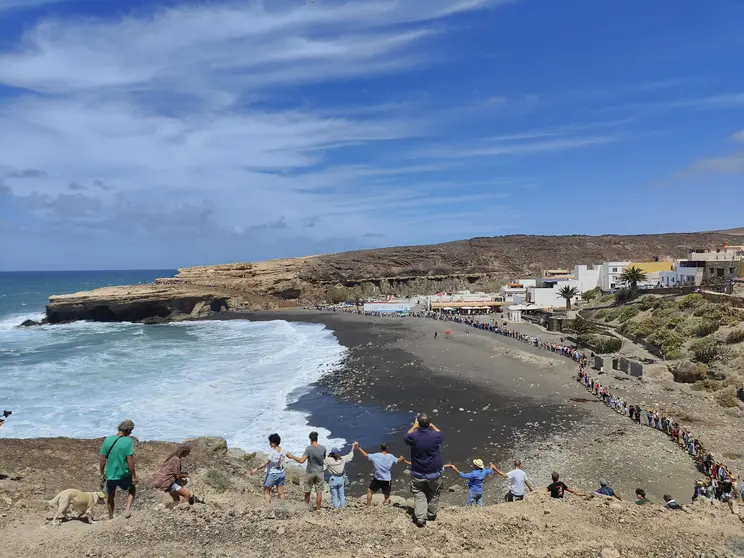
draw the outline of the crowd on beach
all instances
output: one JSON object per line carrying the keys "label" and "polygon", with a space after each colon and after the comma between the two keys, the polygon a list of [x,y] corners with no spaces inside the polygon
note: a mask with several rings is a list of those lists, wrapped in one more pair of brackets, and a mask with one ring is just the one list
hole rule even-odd
{"label": "crowd on beach", "polygon": [[[379,451],[367,452],[355,441],[346,454],[334,447],[329,450],[319,443],[317,431],[309,433],[309,443],[300,457],[282,448],[279,433],[268,436],[269,450],[265,462],[248,472],[262,475],[265,503],[271,503],[274,490],[280,500],[286,498],[287,464],[291,461],[306,465],[304,481],[304,499],[308,507],[321,510],[326,482],[329,488],[333,510],[343,510],[346,506],[345,492],[347,483],[346,468],[357,452],[371,463],[374,471],[367,489],[366,504],[372,505],[374,494],[382,492],[385,505],[390,503],[393,467],[403,462],[410,467],[410,490],[413,496],[413,520],[419,528],[436,519],[446,471],[450,470],[468,484],[466,505],[484,506],[484,484],[489,477],[496,475],[508,480],[509,489],[503,499],[507,502],[516,502],[524,499],[528,491],[535,491],[519,459],[515,459],[511,470],[506,472],[492,463],[487,464],[480,458],[473,459],[468,471],[460,471],[456,465],[444,462],[441,453],[444,435],[425,413],[419,413],[403,438],[410,451],[410,460],[391,454],[386,444],[380,444]],[[125,518],[130,516],[138,482],[134,458],[134,444],[131,438],[134,424],[130,419],[119,424],[117,434],[105,438],[100,451],[101,490],[107,494],[109,518],[113,518],[116,489],[127,492]],[[738,498],[735,482],[723,464],[715,462],[699,443],[672,421],[653,412],[648,420],[650,425],[666,432],[674,439],[689,442],[704,471],[710,475],[710,488],[696,487],[693,501],[700,497],[717,498],[725,502]],[[152,485],[172,497],[172,506],[186,501],[191,505],[204,502],[188,490],[189,474],[183,470],[183,460],[192,452],[189,445],[181,444],[167,457],[154,475]],[[563,498],[567,493],[582,497],[603,497],[621,499],[606,479],[600,479],[598,489],[588,495],[569,488],[555,471],[551,477],[552,482],[545,488],[552,498]],[[614,400],[607,390],[585,374],[582,367],[577,378],[607,403]],[[646,411],[637,412],[637,407],[622,404],[615,407],[620,412],[626,411],[635,421]],[[683,509],[670,495],[663,495],[664,507],[676,510]],[[635,504],[641,505],[650,503],[643,488],[637,488]],[[315,500],[310,502],[314,490]]]}
{"label": "crowd on beach", "polygon": [[666,435],[693,458],[699,471],[706,478],[696,481],[693,491],[692,502],[701,497],[729,502],[740,498],[744,501],[744,483],[741,478],[737,481],[736,477],[725,464],[718,462],[713,455],[687,428],[683,427],[672,417],[653,409],[645,409],[614,394],[596,378],[591,377],[585,370],[584,365],[579,365],[577,380],[592,394],[603,401],[605,405],[633,421],[657,430]]}

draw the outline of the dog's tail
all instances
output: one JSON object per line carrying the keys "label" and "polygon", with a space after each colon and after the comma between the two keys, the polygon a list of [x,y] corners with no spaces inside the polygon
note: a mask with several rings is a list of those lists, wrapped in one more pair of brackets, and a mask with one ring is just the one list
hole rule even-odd
{"label": "dog's tail", "polygon": [[53,506],[58,504],[60,498],[60,494],[58,494],[51,500],[46,502],[48,506]]}

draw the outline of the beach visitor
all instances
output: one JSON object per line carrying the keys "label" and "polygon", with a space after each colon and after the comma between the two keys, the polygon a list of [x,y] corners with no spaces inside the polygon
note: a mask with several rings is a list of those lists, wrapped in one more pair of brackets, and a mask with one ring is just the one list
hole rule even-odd
{"label": "beach visitor", "polygon": [[637,488],[635,492],[637,499],[635,502],[638,505],[644,505],[650,503],[650,499],[647,499],[645,491],[641,488]]}
{"label": "beach visitor", "polygon": [[376,453],[368,453],[364,450],[355,442],[361,454],[370,461],[372,462],[374,470],[373,477],[369,485],[367,493],[367,506],[371,505],[374,493],[382,491],[384,498],[384,504],[390,504],[390,499],[391,485],[392,479],[391,474],[392,466],[397,463],[404,462],[411,466],[411,463],[407,461],[401,456],[397,458],[388,452],[388,447],[385,443],[380,445],[380,452]]}
{"label": "beach visitor", "polygon": [[276,432],[268,437],[269,444],[271,448],[267,460],[263,465],[257,467],[252,471],[255,473],[265,468],[264,487],[264,499],[266,503],[271,503],[272,496],[272,489],[276,486],[277,494],[279,499],[284,499],[285,495],[285,487],[286,477],[285,464],[287,456],[280,446],[281,442],[281,437]]}
{"label": "beach visitor", "polygon": [[510,483],[510,491],[505,495],[505,500],[509,502],[523,500],[525,495],[525,487],[532,491],[534,490],[527,479],[526,473],[521,468],[521,461],[517,459],[513,461],[514,469],[508,473],[505,473],[492,465],[492,470],[505,479],[509,479]]}
{"label": "beach visitor", "polygon": [[129,518],[131,514],[131,507],[136,495],[136,486],[138,482],[136,474],[134,458],[134,443],[130,437],[135,425],[131,420],[127,419],[119,424],[117,434],[105,438],[100,450],[99,466],[103,485],[105,480],[105,490],[108,496],[107,503],[109,519],[114,519],[115,497],[117,488],[128,492],[125,510],[125,518]]}
{"label": "beach visitor", "polygon": [[190,492],[184,488],[188,481],[188,473],[182,470],[182,459],[186,457],[191,453],[191,447],[185,444],[180,444],[175,451],[168,456],[153,477],[153,486],[158,489],[167,492],[173,500],[172,505],[179,505],[181,497],[192,505],[196,502]]}
{"label": "beach visitor", "polygon": [[665,494],[662,499],[666,502],[664,507],[669,509],[676,510],[680,510],[683,508],[669,495]]}
{"label": "beach visitor", "polygon": [[329,471],[329,485],[333,508],[336,510],[345,508],[345,480],[346,482],[345,470],[346,464],[352,460],[354,456],[354,451],[358,444],[354,442],[349,453],[342,457],[338,448],[333,447],[324,461],[324,467]]}
{"label": "beach visitor", "polygon": [[436,340],[438,337],[438,333],[436,330],[434,333],[434,339]]}
{"label": "beach visitor", "polygon": [[583,496],[583,494],[577,492],[569,488],[566,484],[559,480],[559,475],[557,472],[553,472],[551,476],[553,481],[549,486],[548,484],[547,490],[550,494],[552,498],[563,498],[565,492],[573,494],[577,496]]}
{"label": "beach visitor", "polygon": [[324,461],[326,457],[326,448],[318,443],[318,433],[314,431],[309,434],[310,445],[307,446],[302,457],[298,458],[289,452],[285,455],[301,465],[308,461],[305,479],[305,502],[309,507],[312,488],[315,488],[316,494],[316,510],[319,511],[321,507],[324,485]]}
{"label": "beach visitor", "polygon": [[487,476],[493,474],[492,468],[485,469],[482,459],[474,459],[472,464],[476,467],[469,473],[463,473],[458,470],[454,464],[446,464],[444,468],[450,468],[463,479],[468,480],[468,484],[469,492],[467,504],[469,506],[475,504],[483,507],[483,485]]}
{"label": "beach visitor", "polygon": [[415,505],[414,515],[417,526],[424,527],[427,520],[435,520],[437,515],[440,494],[442,487],[441,475],[443,471],[443,464],[440,449],[444,439],[443,434],[430,420],[427,414],[420,413],[405,436],[404,441],[411,449],[411,491],[414,497]]}
{"label": "beach visitor", "polygon": [[614,491],[609,485],[608,481],[604,478],[600,478],[599,481],[600,487],[595,492],[595,494],[611,497],[621,500],[621,499]]}

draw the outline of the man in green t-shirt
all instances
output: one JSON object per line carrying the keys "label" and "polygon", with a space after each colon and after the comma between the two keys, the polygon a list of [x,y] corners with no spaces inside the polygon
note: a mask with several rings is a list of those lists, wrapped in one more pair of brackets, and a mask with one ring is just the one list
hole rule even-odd
{"label": "man in green t-shirt", "polygon": [[134,445],[130,436],[134,428],[134,423],[127,418],[118,427],[118,434],[105,438],[100,451],[100,470],[103,480],[106,484],[107,500],[109,519],[113,519],[116,489],[128,491],[125,513],[126,518],[131,517],[131,507],[136,494],[136,485],[138,481],[136,474],[134,460]]}

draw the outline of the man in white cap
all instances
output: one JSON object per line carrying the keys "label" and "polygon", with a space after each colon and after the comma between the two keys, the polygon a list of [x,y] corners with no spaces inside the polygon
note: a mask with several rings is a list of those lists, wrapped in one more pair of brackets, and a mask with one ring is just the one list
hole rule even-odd
{"label": "man in white cap", "polygon": [[446,464],[444,468],[449,468],[459,475],[460,478],[468,480],[469,492],[467,506],[476,504],[483,507],[483,486],[485,478],[493,473],[492,468],[485,469],[482,459],[474,459],[473,464],[475,467],[471,473],[463,473],[458,470],[454,464]]}

